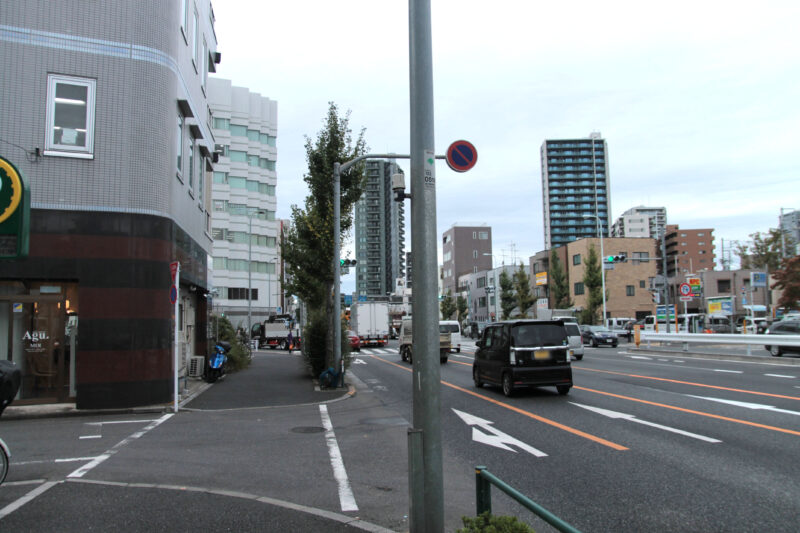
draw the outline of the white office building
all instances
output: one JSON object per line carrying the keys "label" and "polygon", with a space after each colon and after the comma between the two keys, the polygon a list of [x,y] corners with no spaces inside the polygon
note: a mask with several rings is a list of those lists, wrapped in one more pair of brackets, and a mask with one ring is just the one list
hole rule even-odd
{"label": "white office building", "polygon": [[224,312],[235,327],[246,326],[249,314],[254,324],[282,311],[281,306],[278,259],[279,223],[276,219],[277,102],[245,88],[233,86],[230,80],[209,78],[209,104],[213,117],[213,131],[218,159],[213,174],[211,223],[213,266],[211,277],[212,294],[214,298],[214,313]]}

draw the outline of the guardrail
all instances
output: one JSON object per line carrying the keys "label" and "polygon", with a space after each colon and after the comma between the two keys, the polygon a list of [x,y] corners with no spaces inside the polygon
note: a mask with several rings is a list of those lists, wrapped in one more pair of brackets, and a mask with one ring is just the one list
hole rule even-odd
{"label": "guardrail", "polygon": [[800,347],[800,335],[782,335],[748,334],[686,333],[658,333],[650,331],[639,331],[640,342],[646,342],[649,347],[651,341],[671,343],[683,343],[683,351],[687,352],[689,343],[747,345],[747,355],[751,355],[751,346],[757,346],[774,345]]}
{"label": "guardrail", "polygon": [[515,489],[488,471],[485,466],[475,466],[476,478],[476,510],[478,516],[485,512],[491,513],[491,486],[494,485],[522,505],[537,515],[559,531],[567,533],[580,533],[580,531],[572,526],[537,503],[531,500]]}

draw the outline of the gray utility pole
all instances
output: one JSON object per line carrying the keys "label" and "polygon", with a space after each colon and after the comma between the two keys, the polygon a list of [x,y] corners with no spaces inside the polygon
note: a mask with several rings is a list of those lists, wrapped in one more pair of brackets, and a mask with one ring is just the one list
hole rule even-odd
{"label": "gray utility pole", "polygon": [[[444,530],[443,477],[440,413],[440,378],[438,308],[436,206],[431,12],[430,0],[409,0],[410,132],[410,166],[412,243],[414,247],[413,262],[414,277],[412,326],[413,330],[413,426],[422,436],[422,481],[418,484],[411,480],[410,523],[412,532],[440,533]],[[419,458],[409,457],[410,472],[415,471],[412,466]],[[421,506],[424,510],[424,524],[419,523]],[[424,491],[420,494],[412,488],[421,485]],[[409,454],[415,454],[412,446]]]}
{"label": "gray utility pole", "polygon": [[[669,311],[670,307],[669,298],[669,285],[667,273],[667,261],[665,237],[666,231],[666,226],[661,235],[662,263],[663,272],[665,284],[664,283],[665,305],[665,313],[666,333],[670,333],[670,315]],[[656,324],[658,322],[656,317]]]}

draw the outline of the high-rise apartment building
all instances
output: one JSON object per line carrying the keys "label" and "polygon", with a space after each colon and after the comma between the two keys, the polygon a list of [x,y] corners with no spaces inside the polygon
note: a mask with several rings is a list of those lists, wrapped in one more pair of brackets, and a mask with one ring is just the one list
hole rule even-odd
{"label": "high-rise apartment building", "polygon": [[366,165],[366,173],[367,179],[364,193],[356,204],[354,222],[355,229],[356,271],[356,292],[359,296],[374,297],[385,297],[394,291],[397,278],[403,278],[405,274],[405,232],[404,203],[394,201],[391,184],[391,175],[403,172],[394,161],[378,160],[367,160]]}
{"label": "high-rise apartment building", "polygon": [[230,80],[211,78],[208,82],[208,98],[213,117],[213,130],[218,158],[213,174],[212,198],[213,208],[211,224],[213,266],[212,277],[215,310],[226,314],[235,327],[247,325],[248,315],[254,324],[276,314],[281,306],[281,292],[277,266],[279,223],[276,219],[276,172],[277,102],[241,87],[234,87]]}
{"label": "high-rise apartment building", "polygon": [[[207,76],[219,60],[211,1],[143,3],[114,0],[88,3],[75,0],[0,2],[0,67],[4,75],[0,78],[0,155],[13,163],[28,180],[31,200],[29,253],[26,257],[3,262],[0,284],[0,359],[15,361],[23,373],[18,403],[74,402],[79,409],[112,408],[160,404],[172,401],[174,370],[185,374],[191,356],[209,354],[207,318],[207,257],[211,250],[209,192],[214,147],[207,101]],[[174,369],[175,346],[181,359]]]}
{"label": "high-rise apartment building", "polygon": [[596,132],[584,139],[546,140],[541,147],[541,161],[545,249],[550,249],[586,237],[598,237],[598,217],[601,222],[603,235],[609,236],[609,223],[610,203],[608,150],[606,141]]}
{"label": "high-rise apartment building", "polygon": [[664,232],[667,222],[667,217],[666,208],[662,207],[651,207],[639,206],[627,210],[612,224],[611,231],[611,237],[642,238],[659,238]]}
{"label": "high-rise apartment building", "polygon": [[443,240],[442,251],[443,255],[442,286],[443,294],[457,295],[458,289],[457,285],[459,277],[465,274],[488,270],[492,269],[492,238],[491,229],[488,225],[470,226],[461,226],[455,225],[443,233]]}

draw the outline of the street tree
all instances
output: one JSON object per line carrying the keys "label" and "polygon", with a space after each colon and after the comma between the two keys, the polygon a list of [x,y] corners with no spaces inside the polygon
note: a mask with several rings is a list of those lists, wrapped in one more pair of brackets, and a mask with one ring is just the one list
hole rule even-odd
{"label": "street tree", "polygon": [[309,322],[323,329],[320,335],[311,335],[317,339],[325,339],[325,348],[317,351],[325,354],[324,367],[333,363],[333,327],[338,327],[339,317],[333,317],[333,250],[334,238],[343,239],[351,230],[353,219],[353,206],[363,193],[365,177],[363,164],[355,165],[341,174],[340,189],[340,235],[333,237],[333,167],[335,162],[343,163],[366,153],[367,148],[363,130],[354,139],[349,123],[350,112],[340,117],[337,106],[331,101],[323,126],[314,140],[306,136],[305,148],[308,171],[303,178],[309,190],[304,207],[292,206],[292,223],[284,233],[281,245],[281,254],[285,264],[286,279],[285,288],[289,295],[297,295],[307,305]]}
{"label": "street tree", "polygon": [[513,281],[506,271],[502,270],[499,277],[500,293],[500,302],[502,314],[502,320],[508,320],[513,310],[517,305],[516,297],[514,293]]}
{"label": "street tree", "polygon": [[467,299],[460,295],[456,299],[457,315],[459,323],[463,325],[463,323],[466,318],[468,310],[468,304]]}
{"label": "street tree", "polygon": [[567,309],[573,306],[573,302],[570,298],[570,292],[563,266],[554,248],[551,252],[549,273],[548,273],[550,289],[551,307],[555,309]]}
{"label": "street tree", "polygon": [[445,294],[440,303],[440,309],[442,317],[442,320],[450,320],[457,310],[456,304],[453,299],[450,290]]}
{"label": "street tree", "polygon": [[738,243],[734,249],[740,260],[741,269],[766,269],[771,272],[780,268],[782,257],[783,249],[793,249],[794,244],[790,234],[784,234],[783,241],[781,238],[781,231],[778,229],[771,229],[765,233],[757,232],[750,234],[751,242],[746,244]]}
{"label": "street tree", "polygon": [[587,295],[587,306],[581,313],[581,322],[589,324],[597,324],[597,311],[602,305],[603,298],[602,291],[602,272],[597,253],[594,246],[590,246],[586,257],[584,261],[584,272],[583,279],[584,289]]}
{"label": "street tree", "polygon": [[785,260],[782,264],[782,268],[773,272],[773,276],[776,281],[771,287],[773,289],[780,289],[782,293],[777,305],[786,309],[800,309],[800,256],[795,256]]}
{"label": "street tree", "polygon": [[534,299],[530,287],[530,279],[522,263],[520,263],[519,268],[513,275],[513,285],[516,295],[516,302],[519,312],[521,318],[528,318],[527,311],[534,303]]}

